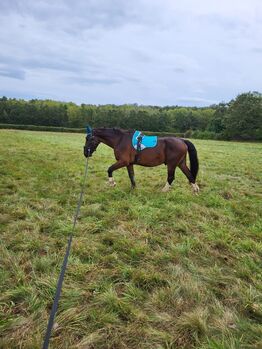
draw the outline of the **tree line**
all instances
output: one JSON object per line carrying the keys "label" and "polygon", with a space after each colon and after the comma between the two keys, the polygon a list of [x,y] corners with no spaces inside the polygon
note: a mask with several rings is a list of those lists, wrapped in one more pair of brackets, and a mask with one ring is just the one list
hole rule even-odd
{"label": "tree line", "polygon": [[52,126],[59,127],[81,128],[89,124],[95,127],[118,127],[128,129],[135,129],[154,132],[161,132],[182,133],[187,137],[221,139],[258,140],[262,140],[262,94],[257,92],[247,92],[239,95],[234,99],[227,103],[222,103],[205,107],[191,107],[169,106],[162,107],[156,106],[142,106],[134,104],[120,105],[101,105],[81,104],[80,106],[71,102],[62,102],[50,100],[41,100],[33,99],[28,101],[20,99],[10,98],[4,97],[0,98],[0,123],[7,124]]}

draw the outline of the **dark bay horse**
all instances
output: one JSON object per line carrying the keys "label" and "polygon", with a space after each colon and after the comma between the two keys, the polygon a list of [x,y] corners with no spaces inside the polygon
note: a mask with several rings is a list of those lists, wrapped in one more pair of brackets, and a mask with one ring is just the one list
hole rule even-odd
{"label": "dark bay horse", "polygon": [[[199,188],[196,182],[196,178],[199,166],[196,148],[190,141],[174,137],[159,137],[156,147],[151,148],[147,148],[138,152],[132,145],[132,137],[134,133],[134,130],[126,130],[115,128],[99,128],[93,129],[89,128],[89,130],[84,148],[84,154],[86,157],[91,156],[101,142],[114,149],[115,158],[118,161],[108,168],[109,183],[112,187],[116,185],[112,175],[113,171],[126,166],[131,183],[133,189],[136,185],[134,175],[133,164],[149,167],[157,166],[163,164],[167,165],[168,176],[167,177],[167,182],[162,191],[167,192],[170,188],[175,176],[175,172],[177,165],[188,179],[195,193],[199,192]],[[187,167],[186,160],[187,151],[189,153],[190,165],[190,169]]]}

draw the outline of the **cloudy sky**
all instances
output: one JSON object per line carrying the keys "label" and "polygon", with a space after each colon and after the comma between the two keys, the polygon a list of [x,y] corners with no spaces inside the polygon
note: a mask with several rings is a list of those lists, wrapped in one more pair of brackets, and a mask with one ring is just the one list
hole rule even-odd
{"label": "cloudy sky", "polygon": [[0,0],[0,95],[28,99],[34,98],[43,99],[47,98],[80,103],[105,104],[110,103],[120,104],[129,103],[160,105],[191,105],[202,106],[229,100],[242,92],[262,90],[262,0],[90,0]]}

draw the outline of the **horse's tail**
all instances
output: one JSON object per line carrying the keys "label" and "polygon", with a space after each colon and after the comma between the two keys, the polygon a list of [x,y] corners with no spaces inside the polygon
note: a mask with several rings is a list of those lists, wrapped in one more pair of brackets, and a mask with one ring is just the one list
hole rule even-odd
{"label": "horse's tail", "polygon": [[187,140],[185,140],[183,139],[188,148],[189,157],[190,161],[190,171],[195,181],[196,179],[199,168],[199,162],[198,160],[197,151],[194,145],[194,144]]}

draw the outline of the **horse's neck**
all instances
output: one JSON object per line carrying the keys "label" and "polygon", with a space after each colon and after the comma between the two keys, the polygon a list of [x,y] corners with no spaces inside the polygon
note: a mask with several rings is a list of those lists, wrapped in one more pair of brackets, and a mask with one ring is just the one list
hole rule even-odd
{"label": "horse's neck", "polygon": [[115,144],[115,142],[111,139],[104,136],[99,136],[100,141],[108,146],[112,148],[114,148]]}
{"label": "horse's neck", "polygon": [[119,142],[122,137],[121,134],[115,134],[102,133],[98,134],[98,137],[101,142],[112,148],[114,148]]}

